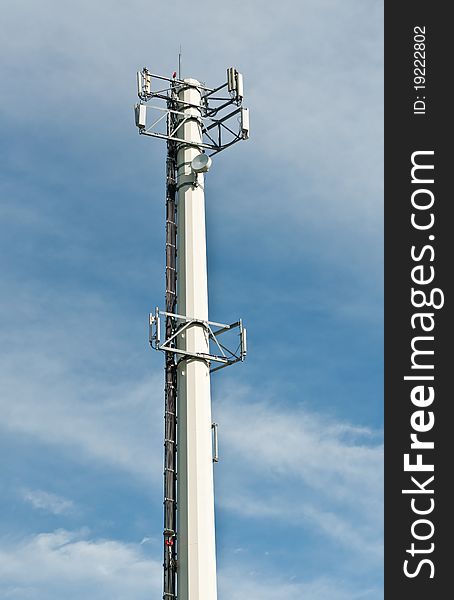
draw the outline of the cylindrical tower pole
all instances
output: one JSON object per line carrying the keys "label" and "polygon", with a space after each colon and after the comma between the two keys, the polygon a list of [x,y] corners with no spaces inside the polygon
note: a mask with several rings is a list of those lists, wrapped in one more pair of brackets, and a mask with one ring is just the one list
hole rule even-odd
{"label": "cylindrical tower pole", "polygon": [[[215,537],[211,417],[210,366],[206,360],[189,357],[179,361],[177,373],[177,472],[178,600],[217,600],[216,574]],[[195,183],[195,175],[191,168],[191,160],[201,152],[199,145],[202,140],[200,112],[201,93],[196,80],[186,78],[185,85],[179,90],[179,110],[183,112],[185,121],[178,130],[178,137],[182,139],[177,155],[178,220],[177,263],[177,310],[180,315],[208,321],[208,301],[206,251],[204,183],[203,175],[199,174]],[[178,337],[178,348],[191,352],[209,353],[208,334],[202,324],[193,324]]]}

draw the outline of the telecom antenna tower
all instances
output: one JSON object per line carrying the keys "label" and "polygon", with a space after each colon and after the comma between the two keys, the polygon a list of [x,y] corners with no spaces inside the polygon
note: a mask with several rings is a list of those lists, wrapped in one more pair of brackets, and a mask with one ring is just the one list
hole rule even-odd
{"label": "telecom antenna tower", "polygon": [[137,73],[139,103],[135,107],[136,124],[140,134],[163,139],[167,141],[166,226],[166,286],[165,311],[156,310],[149,318],[151,347],[165,352],[164,520],[164,600],[217,600],[215,541],[213,463],[218,461],[217,425],[211,421],[210,373],[245,359],[246,354],[246,332],[241,320],[228,324],[208,321],[208,293],[206,259],[204,176],[211,166],[212,156],[249,136],[249,110],[243,107],[243,77],[235,68],[227,68],[227,82],[215,88],[210,88],[195,79],[179,79],[176,72],[169,78],[152,74],[146,67]]}

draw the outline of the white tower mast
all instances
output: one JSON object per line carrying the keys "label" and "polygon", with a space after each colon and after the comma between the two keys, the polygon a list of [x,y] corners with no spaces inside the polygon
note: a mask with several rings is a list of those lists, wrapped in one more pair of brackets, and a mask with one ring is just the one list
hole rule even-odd
{"label": "white tower mast", "polygon": [[[141,101],[136,107],[136,123],[139,133],[165,139],[168,144],[167,171],[166,284],[166,310],[150,316],[150,342],[155,348],[166,352],[166,393],[164,533],[164,600],[217,600],[214,508],[213,461],[217,462],[217,425],[211,422],[210,372],[244,359],[246,354],[246,332],[240,320],[229,325],[208,321],[208,297],[206,253],[204,175],[211,165],[207,150],[214,154],[248,136],[248,111],[242,107],[242,76],[233,68],[227,70],[228,82],[212,90],[194,79],[177,80],[175,73],[172,79],[152,75],[146,68],[138,74],[138,93]],[[234,351],[228,349],[220,337],[233,331],[239,332],[239,343]],[[165,112],[148,127],[146,110],[151,108]],[[171,86],[163,90],[151,91],[151,78],[169,82]],[[145,104],[152,98],[166,99],[166,109]],[[239,131],[235,134],[227,123],[234,116],[239,116]],[[158,131],[157,126],[167,114],[166,133]],[[161,314],[166,318],[165,337],[161,341]],[[227,86],[227,98],[215,95]],[[220,363],[214,369],[211,363]]]}
{"label": "white tower mast", "polygon": [[[178,417],[177,440],[177,471],[178,475],[177,496],[178,564],[178,596],[180,600],[217,600],[215,546],[211,403],[210,388],[210,364],[208,360],[190,356],[179,363],[177,374],[177,413]],[[204,174],[197,174],[197,186],[194,186],[194,173],[191,167],[192,160],[200,154],[202,141],[201,114],[199,107],[201,96],[197,81],[186,78],[187,87],[183,87],[179,93],[185,122],[177,134],[186,142],[177,153],[178,236],[177,271],[178,275],[177,304],[179,313],[191,316],[201,321],[188,327],[179,337],[179,347],[192,354],[201,353],[205,355],[209,354],[209,342],[207,332],[202,322],[208,320],[208,303],[205,224]]]}

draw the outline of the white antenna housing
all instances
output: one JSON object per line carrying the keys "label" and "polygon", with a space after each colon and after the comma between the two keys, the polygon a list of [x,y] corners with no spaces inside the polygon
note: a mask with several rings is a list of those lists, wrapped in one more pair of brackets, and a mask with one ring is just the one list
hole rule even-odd
{"label": "white antenna housing", "polygon": [[150,94],[151,92],[151,74],[145,69],[144,68],[143,75],[144,81],[143,86],[143,90],[145,94]]}
{"label": "white antenna housing", "polygon": [[140,129],[145,129],[146,125],[146,105],[142,104],[136,104],[135,107],[135,118],[136,126]]}
{"label": "white antenna housing", "polygon": [[243,76],[240,72],[236,72],[236,79],[237,83],[236,88],[236,95],[238,100],[242,99],[244,95],[243,90]]}
{"label": "white antenna housing", "polygon": [[241,108],[241,126],[242,138],[245,140],[249,138],[249,109],[247,108]]}
{"label": "white antenna housing", "polygon": [[139,99],[144,99],[151,94],[151,73],[145,68],[141,71],[137,71],[137,91]]}
{"label": "white antenna housing", "polygon": [[237,84],[236,75],[236,69],[232,67],[231,67],[227,69],[227,76],[228,90],[229,92],[237,90],[236,89]]}

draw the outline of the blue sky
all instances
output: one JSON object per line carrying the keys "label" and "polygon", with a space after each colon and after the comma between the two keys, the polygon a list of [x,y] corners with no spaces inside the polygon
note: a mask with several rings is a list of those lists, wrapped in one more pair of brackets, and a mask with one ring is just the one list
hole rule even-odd
{"label": "blue sky", "polygon": [[136,70],[144,66],[169,76],[176,67],[179,44],[183,47],[183,73],[214,85],[223,81],[226,67],[235,65],[244,73],[246,102],[251,114],[251,139],[215,157],[206,184],[211,319],[227,322],[242,316],[249,329],[248,361],[213,376],[213,414],[219,425],[221,462],[215,467],[219,600],[302,598],[310,600],[382,599],[382,437],[383,415],[382,384],[382,189],[383,5],[376,0],[288,0],[270,5],[250,1],[192,9],[186,2],[109,1],[6,1],[1,22],[2,94],[0,101],[0,137],[1,393],[0,596],[10,599],[143,600],[161,595],[163,358],[147,348],[147,314],[156,304],[163,305],[165,146],[159,141],[137,136],[133,116]]}

